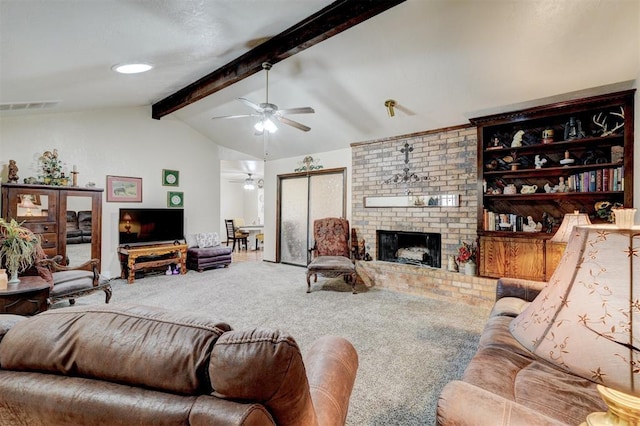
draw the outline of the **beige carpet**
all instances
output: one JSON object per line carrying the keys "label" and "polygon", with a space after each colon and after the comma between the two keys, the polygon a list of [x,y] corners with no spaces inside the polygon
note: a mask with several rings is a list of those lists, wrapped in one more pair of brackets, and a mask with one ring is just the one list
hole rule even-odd
{"label": "beige carpet", "polygon": [[[306,294],[305,268],[264,262],[233,263],[229,268],[197,272],[191,271],[185,276],[147,276],[130,285],[119,279],[113,281],[113,297],[111,303],[134,302],[173,309],[207,313],[230,324],[236,329],[246,329],[255,327],[278,328],[292,334],[304,352],[314,339],[326,334],[341,335],[350,340],[358,351],[360,364],[351,400],[347,425],[433,425],[435,421],[435,405],[440,391],[447,382],[460,376],[476,348],[480,333],[488,316],[488,309],[448,303],[376,288],[358,287],[359,294],[351,295],[350,287],[339,279],[320,279],[312,287],[312,293]],[[77,305],[104,304],[104,293],[98,293],[78,299]],[[54,308],[68,306],[67,302],[60,302]]]}

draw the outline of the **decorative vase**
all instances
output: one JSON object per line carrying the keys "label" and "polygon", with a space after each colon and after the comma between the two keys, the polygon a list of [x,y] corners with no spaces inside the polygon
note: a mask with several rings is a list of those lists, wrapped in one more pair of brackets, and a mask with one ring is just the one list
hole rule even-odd
{"label": "decorative vase", "polygon": [[0,269],[0,289],[7,289],[8,281],[8,277],[5,269]]}
{"label": "decorative vase", "polygon": [[455,256],[453,255],[449,255],[448,258],[448,271],[453,272],[458,272],[458,266],[455,260]]}
{"label": "decorative vase", "polygon": [[11,273],[11,278],[8,282],[9,285],[16,285],[20,283],[20,279],[18,278],[18,274],[17,270]]}
{"label": "decorative vase", "polygon": [[466,262],[464,265],[464,270],[465,275],[471,276],[475,276],[476,274],[476,264],[473,262]]}

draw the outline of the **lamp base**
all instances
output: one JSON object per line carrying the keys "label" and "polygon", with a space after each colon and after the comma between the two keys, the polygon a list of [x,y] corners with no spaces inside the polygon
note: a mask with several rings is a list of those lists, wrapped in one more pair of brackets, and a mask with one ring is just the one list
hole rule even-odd
{"label": "lamp base", "polygon": [[594,412],[587,416],[586,422],[580,426],[630,426],[640,424],[640,398],[635,397],[600,385],[597,388],[602,398],[608,406],[608,410],[606,413],[602,412]]}

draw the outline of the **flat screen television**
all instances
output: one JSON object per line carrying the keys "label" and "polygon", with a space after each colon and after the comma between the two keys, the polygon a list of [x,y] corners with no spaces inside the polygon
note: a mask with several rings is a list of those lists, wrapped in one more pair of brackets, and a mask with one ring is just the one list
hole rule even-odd
{"label": "flat screen television", "polygon": [[184,210],[172,208],[121,208],[119,212],[119,245],[138,245],[156,243],[164,243],[184,240]]}

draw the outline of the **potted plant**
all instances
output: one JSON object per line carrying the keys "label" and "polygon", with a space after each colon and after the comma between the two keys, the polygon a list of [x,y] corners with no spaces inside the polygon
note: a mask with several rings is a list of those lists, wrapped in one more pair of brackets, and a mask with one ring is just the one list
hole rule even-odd
{"label": "potted plant", "polygon": [[464,266],[465,275],[475,275],[476,271],[477,248],[475,244],[463,242],[461,246],[458,249],[458,254],[456,259],[459,264]]}
{"label": "potted plant", "polygon": [[26,228],[21,226],[14,218],[8,222],[0,217],[0,258],[6,267],[11,277],[8,284],[19,284],[18,273],[24,271],[34,263],[36,259],[42,256],[43,254],[39,238],[33,232]]}

